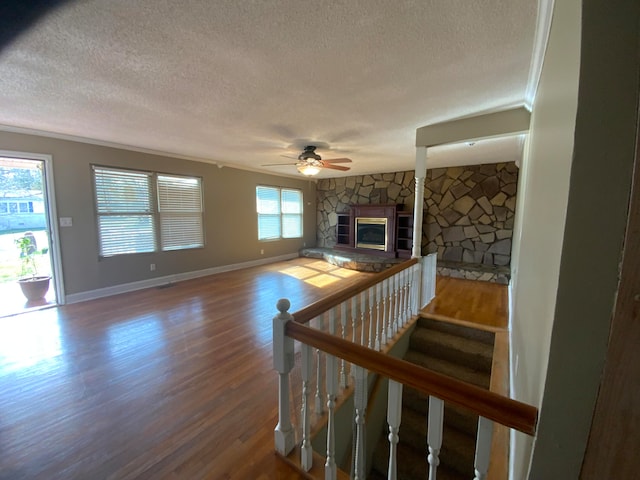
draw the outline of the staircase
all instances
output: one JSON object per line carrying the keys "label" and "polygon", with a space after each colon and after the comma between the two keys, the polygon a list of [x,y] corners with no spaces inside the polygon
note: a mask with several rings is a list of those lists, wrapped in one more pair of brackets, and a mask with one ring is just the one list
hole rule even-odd
{"label": "staircase", "polygon": [[[494,333],[430,318],[423,316],[419,320],[410,340],[410,345],[405,360],[484,388],[489,389],[493,351]],[[426,479],[428,474],[426,438],[428,397],[406,386],[403,393],[402,418],[398,448],[398,480]],[[474,477],[475,440],[478,416],[446,403],[443,430],[443,440],[438,471],[438,480],[467,480]],[[378,441],[374,455],[372,469],[369,478],[375,480],[387,478],[389,444],[387,438],[389,432],[385,430]]]}

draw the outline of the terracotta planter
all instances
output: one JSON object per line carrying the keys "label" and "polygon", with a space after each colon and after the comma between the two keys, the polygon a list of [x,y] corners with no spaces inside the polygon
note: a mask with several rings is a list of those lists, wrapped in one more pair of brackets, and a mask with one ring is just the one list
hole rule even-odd
{"label": "terracotta planter", "polygon": [[50,276],[37,276],[18,280],[22,291],[28,301],[40,300],[44,298],[49,288],[50,280]]}

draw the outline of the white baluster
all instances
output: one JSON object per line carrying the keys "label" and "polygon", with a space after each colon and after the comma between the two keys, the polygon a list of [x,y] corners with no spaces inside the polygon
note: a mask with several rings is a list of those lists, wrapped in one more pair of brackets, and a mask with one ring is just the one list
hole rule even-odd
{"label": "white baluster", "polygon": [[427,432],[428,455],[429,471],[429,480],[436,480],[437,468],[439,464],[439,454],[442,443],[442,435],[444,411],[444,401],[430,395],[429,400],[429,406]]}
{"label": "white baluster", "polygon": [[393,295],[393,278],[385,279],[386,285],[386,291],[388,308],[387,321],[387,338],[389,342],[393,338],[395,334],[393,314],[393,307],[392,303]]}
{"label": "white baluster", "polygon": [[[351,298],[351,311],[352,333],[352,342],[357,345],[357,294]],[[354,369],[354,365],[350,363],[350,375],[352,378],[355,376]]]}
{"label": "white baluster", "polygon": [[374,317],[373,319],[374,311],[374,287],[370,287],[369,290],[369,329],[368,348],[373,348],[374,344],[373,327],[374,329]]}
{"label": "white baluster", "polygon": [[289,373],[292,369],[294,365],[294,346],[292,338],[285,336],[285,327],[287,322],[294,319],[289,313],[290,303],[288,299],[280,299],[277,303],[277,308],[280,313],[273,318],[272,326],[273,328],[273,354],[274,368],[279,374],[279,416],[278,423],[274,430],[275,447],[278,452],[285,456],[289,454],[293,448],[295,443],[295,432],[291,421],[289,399]]}
{"label": "white baluster", "polygon": [[412,287],[411,296],[412,300],[411,305],[411,315],[413,316],[418,314],[419,310],[419,301],[421,285],[421,271],[422,267],[420,262],[412,266]]}
{"label": "white baluster", "polygon": [[408,297],[407,308],[407,312],[406,316],[408,321],[412,316],[413,308],[412,304],[413,300],[413,293],[412,289],[413,283],[413,266],[407,269],[407,291]]}
{"label": "white baluster", "polygon": [[407,297],[406,314],[407,322],[411,318],[412,306],[412,293],[411,289],[412,281],[412,266],[406,270],[407,274],[407,278],[406,282],[407,286]]}
{"label": "white baluster", "polygon": [[394,307],[395,307],[394,323],[396,331],[397,332],[401,326],[400,319],[400,299],[401,301],[399,288],[400,280],[400,275],[398,272],[394,277],[394,287],[395,303]]}
{"label": "white baluster", "polygon": [[381,287],[380,283],[375,284],[375,291],[376,313],[376,322],[375,349],[379,352],[381,348],[380,337],[381,326],[380,303],[380,299],[381,295],[380,291]]}
{"label": "white baluster", "polygon": [[309,471],[312,466],[313,449],[310,440],[310,419],[309,396],[309,384],[311,376],[313,357],[313,352],[311,347],[302,343],[301,352],[302,400],[302,434],[301,457],[301,463],[302,467],[305,471]]}
{"label": "white baluster", "polygon": [[405,322],[404,314],[405,310],[404,308],[405,302],[404,279],[405,275],[405,270],[399,272],[399,310],[400,308],[399,317],[399,324],[401,327],[404,326]]}
{"label": "white baluster", "polygon": [[[338,383],[337,376],[337,360],[335,356],[326,354],[327,410],[328,408],[327,425],[327,444],[325,470],[325,480],[335,480],[337,476],[337,469],[335,461],[335,403]],[[329,329],[331,334],[335,336],[336,330],[336,306],[329,311]]]}
{"label": "white baluster", "polygon": [[354,480],[365,480],[365,451],[364,447],[365,443],[365,421],[368,391],[367,384],[367,371],[361,366],[355,365],[355,383],[354,402],[356,430],[356,449],[354,460]]}
{"label": "white baluster", "polygon": [[365,347],[366,318],[366,313],[367,309],[366,302],[366,293],[364,290],[361,294],[360,310],[361,314],[361,340],[360,345]]}
{"label": "white baluster", "polygon": [[[341,327],[341,335],[343,340],[346,339],[347,314],[347,305],[346,301],[340,305],[341,311],[340,319]],[[347,385],[347,380],[345,360],[341,358],[340,363],[340,388],[345,389]]]}
{"label": "white baluster", "polygon": [[474,480],[485,480],[487,477],[490,459],[493,429],[494,423],[490,420],[481,416],[480,415],[478,422],[478,426],[474,465],[475,473]]}
{"label": "white baluster", "polygon": [[[380,284],[380,292],[381,298],[380,302],[382,306],[381,331],[381,346],[386,345],[388,338],[387,334],[387,330],[388,318],[386,312],[386,304],[387,306],[386,297],[386,280],[383,280]],[[389,340],[391,337],[389,335]]]}
{"label": "white baluster", "polygon": [[[317,348],[316,351],[317,373],[316,380],[315,409],[316,415],[321,415],[324,411],[324,395],[322,389],[323,382],[322,377],[322,363],[323,352]],[[317,316],[319,330],[324,330],[324,323],[322,314],[318,318]]]}
{"label": "white baluster", "polygon": [[410,272],[405,268],[405,283],[404,287],[405,291],[405,303],[404,324],[405,324],[409,321],[410,317]]}
{"label": "white baluster", "polygon": [[397,446],[399,439],[398,433],[401,421],[402,399],[402,394],[403,384],[390,379],[388,387],[388,403],[387,420],[389,427],[389,433],[388,438],[390,446],[389,452],[388,476],[388,480],[396,480],[397,476]]}

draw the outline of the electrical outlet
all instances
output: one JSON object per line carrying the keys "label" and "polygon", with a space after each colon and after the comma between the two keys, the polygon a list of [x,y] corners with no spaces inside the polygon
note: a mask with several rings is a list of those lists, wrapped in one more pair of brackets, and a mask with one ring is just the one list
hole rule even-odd
{"label": "electrical outlet", "polygon": [[260,252],[261,255],[265,254],[264,253],[264,249],[261,249]]}
{"label": "electrical outlet", "polygon": [[150,271],[155,271],[156,269],[156,265],[153,263],[151,263],[150,266]]}

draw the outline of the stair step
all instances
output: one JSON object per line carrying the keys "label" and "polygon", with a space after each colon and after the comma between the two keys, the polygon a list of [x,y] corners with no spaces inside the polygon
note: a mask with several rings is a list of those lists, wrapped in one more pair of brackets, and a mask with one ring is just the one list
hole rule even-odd
{"label": "stair step", "polygon": [[488,389],[490,385],[490,375],[486,372],[456,364],[450,362],[439,358],[435,358],[429,355],[424,354],[414,350],[409,350],[404,358],[407,361],[435,371],[442,374],[464,381],[483,388]]}
{"label": "stair step", "polygon": [[410,339],[410,348],[451,362],[463,365],[472,365],[478,370],[490,373],[492,364],[493,350],[493,344],[489,344],[455,334],[431,329],[423,327],[417,327],[413,332]]}
{"label": "stair step", "polygon": [[[477,433],[478,416],[469,410],[447,402],[445,405],[444,421],[447,425],[471,436],[475,437]],[[403,390],[403,422],[404,424],[405,409],[408,409],[421,417],[425,423],[428,413],[428,396],[411,388],[405,387]]]}
{"label": "stair step", "polygon": [[422,315],[418,320],[417,324],[418,326],[467,338],[481,342],[486,344],[493,345],[495,336],[493,332],[488,331],[457,324],[434,319]]}

